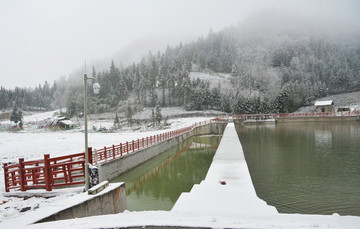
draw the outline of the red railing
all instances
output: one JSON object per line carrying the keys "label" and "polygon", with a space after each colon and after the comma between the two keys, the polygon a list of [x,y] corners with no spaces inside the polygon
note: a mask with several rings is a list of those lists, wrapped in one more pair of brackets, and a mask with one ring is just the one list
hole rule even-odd
{"label": "red railing", "polygon": [[[79,153],[65,156],[50,158],[49,154],[44,154],[44,159],[25,162],[23,158],[20,158],[18,164],[10,164],[4,163],[5,191],[8,192],[12,189],[19,189],[22,191],[35,188],[46,188],[47,191],[51,191],[55,187],[77,185],[84,183],[85,155],[84,153]],[[131,141],[96,150],[92,150],[90,146],[88,150],[90,164],[96,165],[108,162],[119,158],[126,155],[178,136],[190,131],[196,127],[216,122],[220,119],[211,119],[213,120],[196,123],[191,126],[184,128]]]}
{"label": "red railing", "polygon": [[47,191],[51,191],[53,187],[82,184],[84,175],[84,153],[80,153],[66,156],[52,158],[47,154],[44,155],[44,159],[40,160],[30,161],[25,162],[23,158],[20,158],[18,164],[10,165],[4,162],[5,191],[8,192],[12,189],[20,188],[22,192],[33,188],[46,188]]}
{"label": "red railing", "polygon": [[209,121],[195,123],[191,126],[177,130],[171,131],[164,133],[151,136],[145,138],[141,138],[136,140],[128,141],[124,143],[120,143],[119,145],[113,145],[111,146],[93,150],[92,148],[89,149],[90,153],[90,158],[91,164],[96,165],[108,162],[109,161],[114,160],[123,156],[151,146],[158,143],[162,142],[190,131],[196,127],[216,122],[220,119],[213,119]]}

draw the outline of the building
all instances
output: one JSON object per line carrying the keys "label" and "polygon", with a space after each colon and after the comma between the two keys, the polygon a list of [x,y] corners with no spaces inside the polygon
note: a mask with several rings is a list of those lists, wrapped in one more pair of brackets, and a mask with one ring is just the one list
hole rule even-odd
{"label": "building", "polygon": [[56,118],[52,121],[51,126],[61,129],[69,129],[73,127],[74,125],[74,123],[69,119],[65,117],[58,117]]}
{"label": "building", "polygon": [[320,113],[328,112],[332,112],[334,111],[333,107],[334,103],[332,100],[327,100],[329,101],[316,101],[314,105],[316,108],[317,112],[322,112]]}
{"label": "building", "polygon": [[349,112],[352,110],[348,107],[339,107],[337,110],[337,112]]}

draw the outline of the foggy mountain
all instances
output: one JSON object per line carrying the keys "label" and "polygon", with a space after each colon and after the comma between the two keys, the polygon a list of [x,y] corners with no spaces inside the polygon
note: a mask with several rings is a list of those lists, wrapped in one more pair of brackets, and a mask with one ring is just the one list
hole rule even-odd
{"label": "foggy mountain", "polygon": [[[116,54],[110,59],[94,61],[91,67],[91,74],[97,77],[101,86],[100,95],[95,95],[90,92],[89,109],[92,113],[137,110],[147,106],[183,106],[189,110],[200,110],[213,109],[236,113],[255,113],[292,112],[301,106],[308,105],[317,98],[334,94],[356,91],[360,91],[360,37],[359,28],[339,22],[315,21],[305,17],[280,11],[264,11],[249,18],[244,22],[215,33],[210,30],[208,36],[186,44],[180,43],[176,46],[166,46],[162,43],[154,52],[154,47],[141,50],[147,46],[134,45],[134,50]],[[13,101],[17,102],[19,107],[42,107],[48,108],[67,107],[69,115],[80,115],[83,102],[82,69],[71,74],[70,78],[58,80],[46,94],[40,84],[35,90],[19,89],[9,91],[2,88],[0,92],[0,108],[5,109]],[[206,73],[210,78],[221,75],[225,83],[212,88],[206,78]],[[42,93],[47,99],[26,101],[25,94],[30,97]],[[200,80],[189,76],[191,72],[203,73]],[[224,87],[230,82],[233,88]],[[141,59],[139,52],[145,54]],[[124,57],[128,62],[122,61]]]}

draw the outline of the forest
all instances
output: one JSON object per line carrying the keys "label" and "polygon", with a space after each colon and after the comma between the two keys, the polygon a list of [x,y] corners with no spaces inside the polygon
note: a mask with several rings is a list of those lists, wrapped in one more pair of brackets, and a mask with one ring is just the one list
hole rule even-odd
{"label": "forest", "polygon": [[[358,34],[344,34],[335,37],[296,30],[298,29],[267,31],[255,31],[241,25],[229,27],[215,33],[210,30],[207,36],[186,44],[180,44],[175,47],[168,46],[164,52],[148,53],[138,62],[124,67],[115,65],[113,60],[106,71],[97,71],[94,65],[89,75],[96,77],[101,87],[100,93],[96,95],[91,90],[91,83],[89,79],[89,113],[138,111],[144,107],[153,107],[157,105],[163,107],[180,106],[190,110],[202,110],[213,109],[238,114],[261,113],[283,113],[296,111],[299,107],[312,104],[317,98],[340,93],[360,91],[360,38]],[[46,110],[66,107],[68,116],[81,116],[83,109],[83,85],[81,80],[83,76],[78,74],[75,79],[62,77],[52,85],[46,82],[34,89],[28,88],[17,88],[10,90],[0,87],[0,110],[6,110],[16,106],[23,110]],[[210,87],[210,82],[206,80],[192,79],[189,76],[191,72],[203,72],[211,75],[224,74],[229,78],[233,88],[223,88],[221,83],[215,87]]]}

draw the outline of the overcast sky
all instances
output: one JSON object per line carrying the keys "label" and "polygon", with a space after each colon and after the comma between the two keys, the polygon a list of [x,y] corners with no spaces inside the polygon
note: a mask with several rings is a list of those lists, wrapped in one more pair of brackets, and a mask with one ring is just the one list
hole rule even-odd
{"label": "overcast sky", "polygon": [[[47,0],[0,0],[0,85],[7,88],[22,87],[33,87],[46,80],[50,83],[62,76],[67,76],[74,70],[84,65],[84,61],[100,60],[105,58],[111,59],[113,55],[128,47],[139,46],[139,42],[150,40],[155,40],[160,43],[173,45],[180,41],[188,42],[202,36],[206,36],[210,28],[216,32],[227,26],[235,25],[257,12],[269,9],[283,10],[297,12],[308,17],[313,17],[315,21],[320,18],[335,21],[339,20],[360,25],[360,1],[356,0],[256,0],[113,0],[61,0],[57,1]],[[151,48],[146,47],[145,53]]]}

